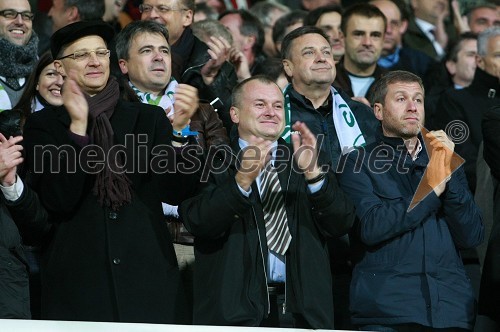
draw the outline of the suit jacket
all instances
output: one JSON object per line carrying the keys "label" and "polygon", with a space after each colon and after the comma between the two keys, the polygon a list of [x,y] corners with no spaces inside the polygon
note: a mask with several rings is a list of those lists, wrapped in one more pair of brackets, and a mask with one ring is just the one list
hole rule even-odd
{"label": "suit jacket", "polygon": [[[74,142],[68,133],[70,119],[64,107],[47,108],[28,117],[24,130],[26,157],[33,179],[34,187],[49,215],[53,233],[42,258],[42,317],[46,319],[135,322],[160,323],[185,323],[183,291],[171,238],[164,220],[161,207],[161,201],[178,204],[195,184],[189,183],[190,175],[182,175],[175,171],[176,164],[170,142],[172,128],[164,113],[155,106],[119,101],[110,120],[114,133],[116,145],[124,145],[127,175],[132,184],[132,201],[115,212],[100,206],[92,190],[95,180],[89,169],[84,170],[82,161],[74,158],[86,150]],[[40,148],[49,149],[53,148],[65,148],[68,154],[58,153],[53,149],[51,153],[42,154]],[[168,153],[165,158],[159,157],[160,153]],[[59,163],[59,169],[50,169]],[[160,166],[160,158],[165,164]],[[170,171],[166,172],[165,165]]]}
{"label": "suit jacket", "polygon": [[[253,183],[250,198],[245,197],[240,191],[235,181],[236,163],[229,149],[210,156],[208,161],[214,171],[200,189],[199,195],[182,203],[179,209],[181,217],[187,228],[195,237],[196,268],[194,278],[194,324],[259,326],[262,320],[268,316],[269,298],[266,279],[267,259],[267,245],[262,207],[257,186]],[[280,138],[277,155],[284,157],[275,160],[275,167],[284,171],[279,172],[280,183],[285,193],[285,204],[292,241],[286,255],[286,310],[301,314],[313,328],[333,329],[333,300],[331,290],[332,283],[326,241],[326,236],[337,237],[347,233],[354,218],[352,204],[339,189],[334,174],[329,172],[322,189],[314,194],[309,193],[303,176],[291,169],[293,162],[289,147]],[[239,147],[236,139],[233,143],[233,153],[238,154]]]}

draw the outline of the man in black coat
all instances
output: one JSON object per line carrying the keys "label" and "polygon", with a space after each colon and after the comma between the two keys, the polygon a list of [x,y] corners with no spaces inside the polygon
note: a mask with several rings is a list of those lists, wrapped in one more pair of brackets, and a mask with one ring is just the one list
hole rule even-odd
{"label": "man in black coat", "polygon": [[35,193],[26,186],[16,173],[17,167],[24,161],[21,155],[22,147],[19,143],[23,140],[21,136],[11,137],[7,139],[0,131],[0,256],[0,318],[7,319],[31,319],[30,306],[28,265],[22,245],[22,239],[18,228],[29,229],[33,232],[37,229],[45,229],[48,225],[46,221],[47,216],[44,209],[40,205],[39,201]]}
{"label": "man in black coat", "polygon": [[[333,172],[323,173],[317,162],[317,139],[304,123],[296,122],[292,128],[299,133],[292,136],[294,155],[289,146],[280,137],[285,125],[284,100],[279,87],[267,77],[255,76],[240,83],[234,89],[231,116],[238,129],[238,140],[234,141],[230,150],[220,151],[208,160],[212,171],[199,195],[182,203],[180,207],[180,215],[189,231],[195,236],[196,251],[194,324],[290,327],[333,329],[333,314],[332,284],[326,238],[345,235],[352,224],[354,211],[350,202],[339,188]],[[278,238],[288,239],[283,246],[275,250],[267,217],[267,175],[269,167],[277,169],[278,184],[272,188],[278,188],[277,206],[281,207],[285,221],[279,229],[286,229],[289,235],[284,234]],[[236,159],[231,157],[237,154],[241,157]]]}
{"label": "man in black coat", "polygon": [[[336,72],[332,49],[329,43],[328,38],[322,30],[316,27],[304,26],[293,31],[284,38],[282,48],[282,54],[284,69],[291,82],[285,91],[285,105],[290,122],[300,121],[305,123],[321,142],[320,155],[320,165],[328,165],[336,170],[342,155],[348,153],[352,148],[373,142],[379,123],[370,107],[353,99],[341,89],[332,88],[332,84],[336,77]],[[335,329],[352,329],[348,307],[349,287],[352,265],[351,265],[348,239],[346,235],[341,239],[330,239],[331,266],[334,277]],[[289,122],[282,137],[288,138],[290,133]]]}
{"label": "man in black coat", "polygon": [[169,42],[172,52],[172,76],[180,82],[191,85],[197,88],[201,99],[210,101],[218,113],[229,135],[232,124],[229,113],[231,90],[237,83],[237,77],[233,66],[226,61],[230,46],[227,41],[219,36],[213,36],[210,42],[206,44],[194,36],[191,27],[193,20],[195,5],[195,0],[144,0],[139,8],[141,12],[141,20],[153,20],[167,27],[169,34]]}
{"label": "man in black coat", "polygon": [[109,76],[109,52],[107,44],[113,36],[112,27],[102,22],[78,22],[66,26],[52,35],[51,48],[56,67],[66,78],[62,91],[64,106],[43,109],[27,119],[24,129],[27,164],[33,176],[34,187],[49,215],[53,233],[42,259],[42,319],[164,323],[184,323],[186,319],[182,287],[171,238],[163,217],[161,201],[177,204],[184,199],[192,187],[192,169],[181,172],[178,167],[182,161],[182,150],[188,139],[182,133],[198,104],[194,95],[179,99],[175,104],[176,116],[171,126],[163,109],[151,105],[127,102],[120,99],[118,82]]}
{"label": "man in black coat", "polygon": [[435,115],[435,119],[431,124],[431,129],[446,129],[450,137],[456,137],[456,152],[465,159],[465,171],[470,189],[474,194],[476,183],[476,163],[479,147],[482,140],[481,123],[484,112],[500,103],[500,62],[497,55],[500,51],[500,27],[492,27],[479,34],[477,43],[478,53],[476,58],[477,66],[472,83],[466,88],[459,90],[446,90],[439,100]]}
{"label": "man in black coat", "polygon": [[482,122],[482,131],[484,143],[484,158],[491,170],[491,174],[493,178],[494,193],[493,202],[493,223],[484,265],[482,273],[478,311],[480,315],[486,315],[495,321],[497,325],[497,330],[500,325],[500,305],[497,299],[500,295],[500,191],[500,137],[498,134],[500,130],[500,103],[485,112]]}

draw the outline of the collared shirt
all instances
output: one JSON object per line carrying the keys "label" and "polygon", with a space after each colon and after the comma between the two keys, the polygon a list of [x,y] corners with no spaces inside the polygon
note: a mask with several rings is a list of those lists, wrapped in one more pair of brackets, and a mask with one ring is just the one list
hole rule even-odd
{"label": "collared shirt", "polygon": [[6,187],[0,185],[0,189],[2,192],[5,198],[9,201],[14,201],[18,200],[21,196],[24,189],[24,185],[22,180],[16,175],[16,181],[13,185]]}
{"label": "collared shirt", "polygon": [[[285,256],[276,253],[268,250],[268,259],[267,264],[268,278],[267,282],[286,282],[286,260]],[[308,186],[310,192],[314,193],[320,190],[324,183],[324,179],[316,183]],[[274,167],[274,162],[276,157],[276,153],[278,142],[274,141],[271,146],[272,156],[270,161]],[[256,183],[260,194],[262,195],[261,181],[262,171],[256,179]],[[247,192],[238,185],[239,190],[245,197],[249,197],[252,192],[251,186]],[[241,149],[243,149],[249,146],[249,143],[239,137],[239,145]]]}
{"label": "collared shirt", "polygon": [[437,28],[432,24],[428,22],[418,18],[415,18],[415,22],[418,27],[423,31],[427,38],[431,41],[436,52],[441,59],[445,54],[445,51],[442,46],[438,43],[433,32]]}

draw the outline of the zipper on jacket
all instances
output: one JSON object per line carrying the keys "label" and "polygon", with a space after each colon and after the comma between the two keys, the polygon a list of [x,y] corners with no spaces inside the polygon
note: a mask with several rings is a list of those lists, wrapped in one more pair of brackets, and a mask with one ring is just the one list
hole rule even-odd
{"label": "zipper on jacket", "polygon": [[266,263],[264,259],[264,255],[263,254],[261,241],[260,232],[254,208],[252,206],[252,210],[254,217],[254,221],[256,225],[258,235],[260,254],[261,252],[261,257],[265,279],[266,287],[267,301],[268,307],[267,313],[269,316],[270,310],[270,300],[268,284],[266,268]]}

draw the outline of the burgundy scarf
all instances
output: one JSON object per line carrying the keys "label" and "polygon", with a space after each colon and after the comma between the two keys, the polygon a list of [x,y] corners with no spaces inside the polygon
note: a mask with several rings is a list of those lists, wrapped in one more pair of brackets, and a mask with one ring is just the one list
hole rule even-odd
{"label": "burgundy scarf", "polygon": [[104,207],[110,208],[115,211],[124,205],[131,202],[131,183],[124,171],[123,166],[121,155],[116,153],[109,154],[109,152],[114,143],[114,133],[109,120],[112,116],[120,95],[119,85],[115,78],[111,77],[108,82],[107,86],[100,92],[93,97],[87,96],[87,100],[89,105],[90,125],[89,134],[91,143],[101,147],[106,157],[105,168],[97,174],[93,190],[93,194],[97,196],[100,205]]}

